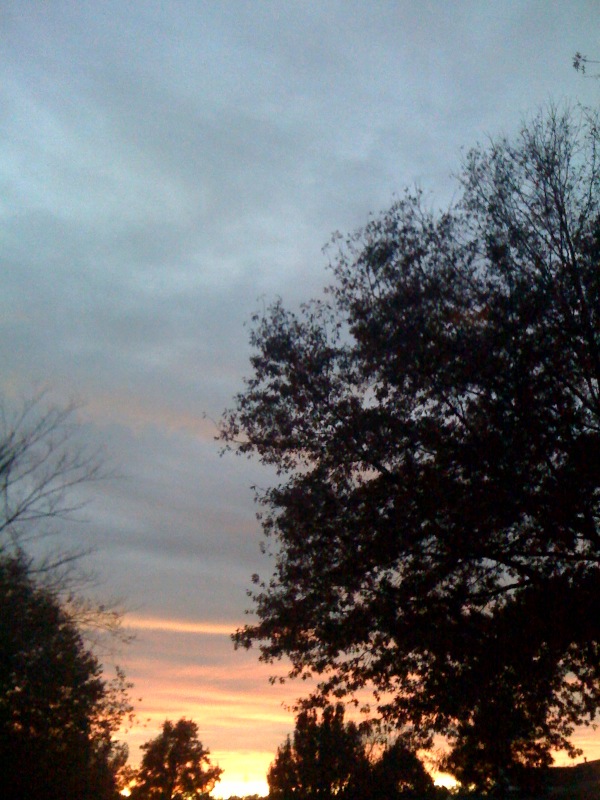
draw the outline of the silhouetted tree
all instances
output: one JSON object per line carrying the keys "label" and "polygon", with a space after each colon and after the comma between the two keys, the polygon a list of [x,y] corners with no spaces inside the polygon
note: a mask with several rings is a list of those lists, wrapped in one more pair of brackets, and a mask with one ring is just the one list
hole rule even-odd
{"label": "silhouetted tree", "polygon": [[210,764],[210,751],[204,748],[198,737],[198,725],[192,721],[182,718],[177,722],[165,721],[160,734],[142,746],[144,753],[141,764],[136,776],[136,784],[132,790],[131,796],[136,800],[190,800],[207,797],[219,780],[223,770]]}
{"label": "silhouetted tree", "polygon": [[354,722],[344,722],[344,704],[327,705],[320,714],[314,709],[305,709],[297,716],[293,739],[289,737],[278,749],[276,757],[267,774],[271,800],[302,800],[306,798],[365,800],[384,797],[388,800],[398,797],[415,797],[424,798],[435,794],[433,781],[416,755],[400,739],[379,749],[375,756],[370,752],[365,739]]}
{"label": "silhouetted tree", "polygon": [[79,630],[51,590],[36,583],[24,558],[2,555],[0,559],[0,763],[0,796],[9,800],[27,798],[39,800],[107,800],[117,797],[117,772],[127,758],[126,747],[113,741],[113,735],[131,710],[127,697],[127,685],[121,672],[113,682],[104,680],[98,659],[84,645]]}
{"label": "silhouetted tree", "polygon": [[373,688],[380,714],[428,744],[434,734],[446,735],[450,748],[449,765],[483,787],[518,778],[522,767],[544,767],[556,747],[574,752],[569,740],[575,725],[591,721],[600,704],[600,273],[600,194],[599,123],[595,114],[549,111],[524,126],[515,140],[500,139],[468,153],[460,179],[462,195],[456,205],[442,214],[425,208],[420,194],[406,196],[339,247],[333,265],[334,282],[326,296],[293,313],[278,302],[255,320],[251,378],[222,423],[222,439],[243,454],[254,454],[279,471],[280,483],[258,495],[275,562],[273,578],[257,582],[254,597],[258,620],[235,634],[238,647],[259,643],[263,660],[291,658],[291,676],[318,676],[317,698],[352,696],[356,691]]}
{"label": "silhouetted tree", "polygon": [[297,717],[292,743],[289,737],[278,750],[276,757],[269,769],[267,779],[272,800],[287,800],[312,797],[327,800],[333,797],[342,797],[343,793],[362,784],[370,771],[370,767],[361,735],[354,722],[345,723],[344,718],[344,708],[342,704],[325,706],[320,716],[315,709],[303,710]]}
{"label": "silhouetted tree", "polygon": [[391,799],[397,798],[419,798],[419,800],[437,795],[433,780],[416,754],[405,745],[403,741],[399,739],[387,746],[372,766],[372,784],[375,789],[372,797]]}
{"label": "silhouetted tree", "polygon": [[16,406],[0,396],[0,554],[19,557],[25,553],[29,573],[59,594],[61,605],[67,606],[71,617],[88,638],[101,631],[125,640],[121,630],[121,613],[109,604],[99,604],[87,599],[80,590],[90,580],[78,567],[84,552],[80,550],[66,550],[57,545],[57,535],[66,521],[73,520],[86,504],[83,490],[104,476],[99,453],[83,443],[82,429],[77,420],[77,406],[73,404],[63,407],[51,404],[42,393]]}

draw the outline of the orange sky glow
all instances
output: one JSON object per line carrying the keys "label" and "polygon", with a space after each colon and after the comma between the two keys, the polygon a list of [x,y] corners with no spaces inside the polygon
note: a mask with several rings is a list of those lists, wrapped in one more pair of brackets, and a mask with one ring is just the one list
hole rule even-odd
{"label": "orange sky glow", "polygon": [[[214,796],[266,794],[266,770],[294,725],[293,703],[311,690],[303,681],[270,684],[269,677],[286,675],[286,663],[260,664],[257,649],[235,651],[230,634],[246,620],[253,573],[268,581],[276,564],[260,547],[263,537],[254,494],[281,482],[272,465],[221,453],[216,424],[252,375],[251,322],[280,297],[286,309],[297,309],[334,280],[335,249],[321,252],[336,230],[349,235],[401,198],[403,187],[420,187],[430,208],[449,208],[460,195],[456,172],[469,149],[492,135],[518,135],[524,118],[552,101],[597,108],[599,81],[585,80],[570,67],[574,52],[598,53],[598,8],[591,0],[568,3],[440,2],[337,0],[322,3],[231,0],[224,2],[31,2],[1,0],[0,61],[3,268],[0,272],[0,323],[4,323],[0,361],[0,400],[6,398],[8,417],[45,386],[49,403],[63,409],[76,400],[74,453],[101,459],[104,477],[65,499],[83,512],[48,520],[57,551],[90,553],[82,569],[99,580],[90,590],[93,600],[130,609],[123,623],[135,639],[118,654],[102,652],[108,678],[115,660],[131,683],[136,722],[124,735],[133,768],[140,764],[140,746],[158,735],[164,720],[193,719],[212,762],[225,770]],[[574,736],[589,760],[600,758],[600,734],[588,728]]]}
{"label": "orange sky glow", "polygon": [[[256,650],[232,652],[233,646],[229,635],[237,625],[227,622],[205,622],[131,614],[126,616],[126,625],[137,637],[124,654],[123,665],[129,678],[134,684],[133,695],[138,719],[125,737],[130,747],[130,762],[136,766],[140,758],[139,746],[156,735],[165,719],[191,718],[198,724],[201,742],[210,750],[211,762],[220,766],[224,772],[213,793],[214,797],[225,798],[235,795],[267,794],[266,772],[275,755],[277,748],[294,729],[294,715],[289,706],[307,689],[302,683],[270,684],[269,677],[274,674],[284,675],[284,665],[266,665],[259,662]],[[600,737],[590,728],[579,731],[573,740],[585,753],[579,760],[600,758]],[[452,778],[434,772],[437,783],[452,785]],[[573,763],[560,753],[555,760],[558,765]]]}
{"label": "orange sky glow", "polygon": [[269,675],[285,672],[280,666],[271,667],[258,662],[256,651],[234,653],[230,635],[236,624],[147,617],[133,614],[126,617],[126,628],[135,634],[135,640],[123,654],[122,662],[128,678],[134,683],[133,696],[138,720],[125,736],[130,748],[130,761],[135,767],[140,759],[139,746],[156,735],[165,719],[191,718],[198,724],[200,740],[210,751],[211,762],[220,766],[224,771],[221,780],[213,792],[215,797],[268,793],[266,773],[278,746],[293,729],[294,721],[293,713],[287,709],[300,692],[302,686],[269,684]]}

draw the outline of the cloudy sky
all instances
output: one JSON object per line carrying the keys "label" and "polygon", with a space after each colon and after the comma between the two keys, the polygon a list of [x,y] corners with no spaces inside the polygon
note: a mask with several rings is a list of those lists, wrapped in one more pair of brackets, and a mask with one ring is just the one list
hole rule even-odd
{"label": "cloudy sky", "polygon": [[[271,478],[254,463],[219,455],[214,423],[248,374],[247,320],[260,304],[280,296],[291,306],[317,293],[328,278],[321,249],[334,231],[351,232],[389,204],[404,186],[418,184],[444,205],[451,199],[462,150],[491,134],[514,131],[523,115],[551,101],[599,103],[600,82],[582,78],[570,66],[576,50],[600,58],[600,9],[596,0],[410,2],[185,0],[167,2],[3,0],[0,9],[0,388],[7,398],[19,398],[45,385],[59,404],[75,397],[86,403],[80,417],[89,442],[102,445],[116,477],[94,488],[87,521],[75,534],[97,552],[91,560],[105,593],[124,598],[137,640],[120,658],[135,687],[141,726],[131,733],[132,748],[156,733],[162,720],[186,715],[198,721],[202,740],[225,770],[220,793],[262,791],[266,767],[294,721],[284,705],[302,692],[302,686],[271,687],[254,653],[235,653],[227,634],[243,621],[251,572],[269,570],[259,551],[260,536],[250,486]],[[590,757],[600,757],[600,746],[583,733],[580,739]]]}

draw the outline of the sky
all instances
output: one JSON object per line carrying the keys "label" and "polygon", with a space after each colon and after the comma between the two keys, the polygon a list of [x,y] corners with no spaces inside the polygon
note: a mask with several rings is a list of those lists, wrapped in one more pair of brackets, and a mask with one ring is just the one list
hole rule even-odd
{"label": "sky", "polygon": [[[248,323],[253,312],[280,296],[291,307],[317,294],[330,279],[322,249],[335,231],[352,232],[390,204],[405,186],[419,186],[441,205],[451,202],[463,150],[494,135],[515,132],[522,118],[549,102],[598,104],[600,81],[583,78],[570,66],[575,51],[600,58],[600,8],[596,0],[518,0],[430,2],[247,0],[146,2],[2,0],[0,14],[0,390],[9,403],[46,387],[54,402],[82,401],[80,434],[91,447],[101,447],[113,477],[92,487],[85,521],[64,534],[94,551],[88,563],[98,577],[97,592],[122,600],[134,641],[119,657],[133,688],[139,720],[128,736],[134,761],[140,744],[156,734],[164,719],[192,718],[224,775],[216,794],[265,792],[265,770],[294,722],[289,706],[303,691],[302,685],[268,683],[274,669],[258,663],[256,651],[235,652],[228,634],[244,623],[252,572],[269,575],[250,486],[267,486],[273,476],[254,462],[220,454],[215,424],[249,374]],[[576,736],[589,758],[600,758],[600,737],[588,731]]]}

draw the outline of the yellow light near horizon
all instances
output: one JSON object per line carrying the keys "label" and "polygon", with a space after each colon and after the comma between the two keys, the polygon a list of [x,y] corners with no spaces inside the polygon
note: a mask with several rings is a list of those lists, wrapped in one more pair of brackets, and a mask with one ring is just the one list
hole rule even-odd
{"label": "yellow light near horizon", "polygon": [[227,779],[224,775],[222,779],[212,792],[212,797],[225,799],[233,796],[244,797],[251,795],[258,795],[263,797],[268,795],[268,785],[265,779],[240,779],[233,778]]}
{"label": "yellow light near horizon", "polygon": [[244,751],[220,752],[216,751],[214,755],[214,761],[224,770],[219,782],[215,787],[212,794],[215,798],[227,798],[234,795],[241,797],[252,795],[266,796],[268,792],[268,785],[266,779],[267,771],[274,758],[274,754],[269,752],[255,751]]}
{"label": "yellow light near horizon", "polygon": [[451,789],[458,787],[458,781],[450,775],[445,773],[436,773],[434,776],[434,784],[437,786],[446,788]]}

